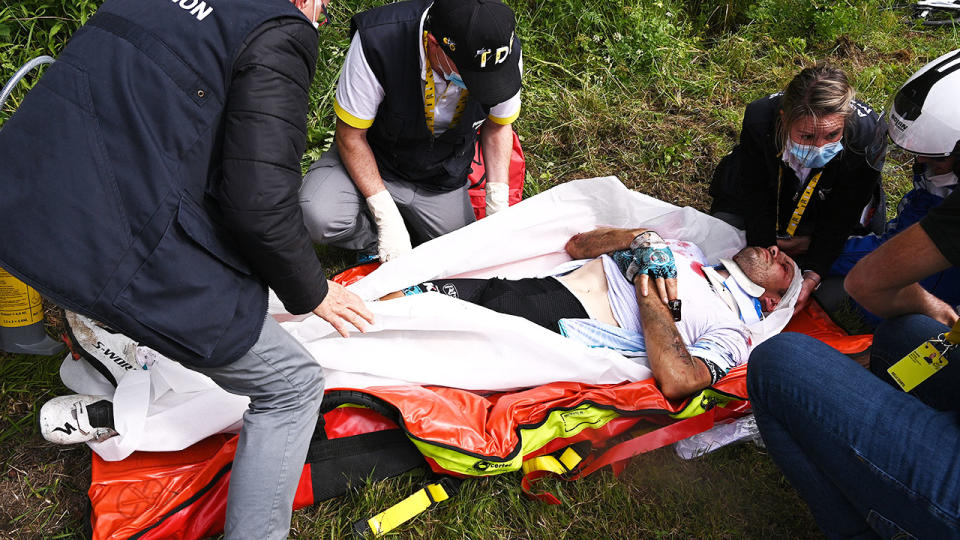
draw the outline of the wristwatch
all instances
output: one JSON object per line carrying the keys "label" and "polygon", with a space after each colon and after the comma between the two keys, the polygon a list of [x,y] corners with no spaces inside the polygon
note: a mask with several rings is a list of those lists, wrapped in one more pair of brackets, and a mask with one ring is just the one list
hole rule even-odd
{"label": "wristwatch", "polygon": [[[822,283],[822,280],[817,273],[811,270],[807,270],[802,272],[802,279],[807,279],[809,274],[811,280],[814,280],[816,283],[812,291],[817,291]],[[818,276],[815,278],[812,276]]]}

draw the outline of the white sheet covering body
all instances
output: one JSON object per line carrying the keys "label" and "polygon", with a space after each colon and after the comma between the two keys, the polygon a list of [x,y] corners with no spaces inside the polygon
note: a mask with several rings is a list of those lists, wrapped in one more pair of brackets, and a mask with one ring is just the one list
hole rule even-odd
{"label": "white sheet covering body", "polygon": [[[324,365],[328,388],[345,387],[359,388],[390,384],[433,384],[480,390],[503,390],[564,380],[599,384],[650,378],[647,366],[610,350],[585,347],[517,317],[503,315],[437,294],[422,294],[385,302],[369,302],[377,322],[366,334],[339,339],[330,325],[314,315],[290,317],[271,294],[271,313]],[[733,255],[744,243],[743,234],[725,223],[690,208],[680,208],[626,189],[614,176],[565,183],[464,228],[417,247],[410,253],[385,264],[349,288],[368,301],[416,283],[442,277],[499,277],[514,278],[549,275],[571,260],[562,248],[572,235],[602,226],[655,228],[663,237],[684,239],[701,247],[708,262]],[[181,449],[214,433],[237,428],[247,401],[215,387],[209,379],[163,357],[153,358],[149,370],[122,377],[115,392],[109,387],[89,392],[96,374],[76,369],[69,356],[62,369],[63,381],[74,391],[112,396],[119,436],[90,446],[106,460],[119,460],[135,450],[161,451]],[[750,329],[753,345],[780,331],[789,319],[799,286],[799,275],[778,310]]]}

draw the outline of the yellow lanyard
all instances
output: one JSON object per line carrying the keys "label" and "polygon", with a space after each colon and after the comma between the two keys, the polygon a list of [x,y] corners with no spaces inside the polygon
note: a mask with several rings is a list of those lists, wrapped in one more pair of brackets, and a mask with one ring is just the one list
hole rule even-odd
{"label": "yellow lanyard", "polygon": [[[424,57],[426,77],[424,95],[424,108],[426,124],[431,133],[434,133],[436,100],[436,91],[432,68],[430,63],[427,45],[427,38],[428,32],[424,30],[423,37]],[[459,121],[466,107],[468,92],[466,89],[461,89],[460,94],[449,128],[454,127]]]}
{"label": "yellow lanyard", "polygon": [[[791,217],[786,229],[786,234],[792,237],[794,234],[813,193],[822,174],[821,170],[810,180],[799,201]],[[776,227],[779,228],[779,215],[780,201],[782,182],[782,165],[778,169],[778,185],[776,207]]]}
{"label": "yellow lanyard", "polygon": [[952,345],[956,345],[960,344],[960,319],[957,322],[947,334],[946,332],[945,339]]}

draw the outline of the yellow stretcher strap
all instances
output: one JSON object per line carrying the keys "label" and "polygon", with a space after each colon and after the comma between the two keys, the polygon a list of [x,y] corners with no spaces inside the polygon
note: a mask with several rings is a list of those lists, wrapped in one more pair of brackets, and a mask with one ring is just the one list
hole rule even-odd
{"label": "yellow stretcher strap", "polygon": [[566,447],[559,457],[552,455],[545,455],[532,458],[524,462],[522,468],[524,475],[528,474],[535,471],[548,471],[560,475],[565,474],[573,470],[583,459],[572,447]]}
{"label": "yellow stretcher strap", "polygon": [[354,529],[361,537],[370,531],[375,537],[383,536],[404,523],[415,517],[434,505],[448,499],[455,494],[457,483],[448,477],[438,482],[429,484],[400,502],[367,520],[361,520],[354,524]]}

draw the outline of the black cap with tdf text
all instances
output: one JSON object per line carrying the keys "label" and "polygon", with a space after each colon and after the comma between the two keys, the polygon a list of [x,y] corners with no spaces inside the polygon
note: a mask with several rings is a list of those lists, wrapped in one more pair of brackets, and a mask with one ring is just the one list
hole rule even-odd
{"label": "black cap with tdf text", "polygon": [[435,0],[429,12],[427,28],[440,44],[444,51],[453,61],[471,95],[482,104],[492,106],[507,100],[519,91],[521,84],[519,61],[521,49],[519,40],[515,34],[516,21],[513,11],[499,0]]}

